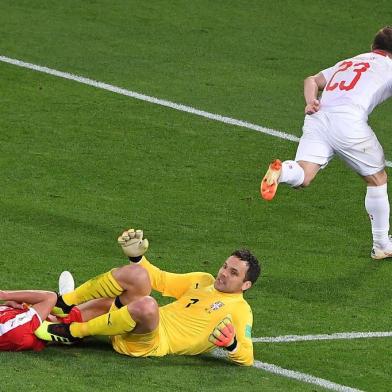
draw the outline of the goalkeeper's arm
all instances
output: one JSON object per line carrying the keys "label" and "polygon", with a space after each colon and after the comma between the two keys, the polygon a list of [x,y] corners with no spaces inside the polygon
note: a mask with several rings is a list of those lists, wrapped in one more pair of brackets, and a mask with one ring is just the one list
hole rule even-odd
{"label": "goalkeeper's arm", "polygon": [[236,332],[231,320],[230,317],[225,317],[214,329],[209,337],[209,341],[215,345],[223,348],[232,353],[237,347]]}
{"label": "goalkeeper's arm", "polygon": [[[252,366],[254,361],[253,354],[253,346],[250,335],[251,321],[250,319],[241,317],[239,320],[238,317],[234,318],[230,315],[229,315],[221,321],[214,329],[209,337],[209,341],[218,347],[223,348],[228,351],[228,358],[237,364],[247,366]],[[247,322],[243,322],[243,320],[248,320]],[[234,323],[233,319],[236,320]]]}
{"label": "goalkeeper's arm", "polygon": [[153,265],[144,257],[143,257],[148,248],[148,240],[143,238],[143,230],[128,229],[118,238],[118,242],[124,253],[131,262],[140,262],[140,265],[147,270],[151,283],[153,289],[162,293],[163,295],[178,298],[182,296],[192,285],[198,284],[199,287],[211,285],[215,279],[210,274],[199,272],[180,274],[172,273],[164,271]]}
{"label": "goalkeeper's arm", "polygon": [[130,229],[123,232],[118,238],[118,242],[122,249],[124,253],[128,258],[131,262],[136,262],[140,261],[145,252],[147,251],[149,244],[148,240],[145,238],[143,238],[143,230],[138,230]]}

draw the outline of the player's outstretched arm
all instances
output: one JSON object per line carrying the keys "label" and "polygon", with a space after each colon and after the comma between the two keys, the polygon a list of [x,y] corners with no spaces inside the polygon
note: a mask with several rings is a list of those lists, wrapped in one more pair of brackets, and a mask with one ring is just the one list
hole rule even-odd
{"label": "player's outstretched arm", "polygon": [[0,291],[0,300],[5,301],[12,301],[16,303],[21,304],[25,303],[31,305],[36,311],[42,320],[45,320],[48,315],[55,304],[57,299],[57,294],[53,292],[48,291],[36,290],[22,290],[20,291]]}
{"label": "player's outstretched arm", "polygon": [[142,237],[144,234],[142,230],[128,229],[118,238],[118,242],[124,253],[131,262],[137,262],[148,272],[152,288],[157,291],[161,292],[163,295],[178,298],[182,295],[193,285],[197,283],[201,286],[211,285],[214,281],[213,277],[209,274],[198,272],[183,274],[178,274],[165,271],[160,269],[149,262],[144,255],[148,248],[149,243],[147,239]]}

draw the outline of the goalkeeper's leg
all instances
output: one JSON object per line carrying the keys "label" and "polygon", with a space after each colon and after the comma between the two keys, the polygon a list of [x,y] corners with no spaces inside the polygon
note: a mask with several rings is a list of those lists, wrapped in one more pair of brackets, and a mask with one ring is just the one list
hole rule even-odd
{"label": "goalkeeper's leg", "polygon": [[125,306],[120,303],[119,298],[116,299],[115,306],[110,312],[82,323],[72,323],[69,328],[71,335],[76,338],[81,338],[93,335],[105,335],[109,336],[118,335],[131,332],[138,333],[147,333],[155,330],[159,323],[159,309],[156,300],[149,296],[138,299]]}
{"label": "goalkeeper's leg", "polygon": [[122,306],[118,297],[116,298],[115,303],[110,312],[104,314],[94,318],[86,322],[72,322],[71,324],[61,323],[53,323],[45,321],[35,333],[41,340],[52,341],[69,344],[75,342],[84,337],[94,335],[104,335],[109,336],[120,335],[131,332],[142,334],[148,333],[153,331],[158,327],[159,321],[159,310],[157,302],[151,297],[147,296],[138,299],[126,306]]}
{"label": "goalkeeper's leg", "polygon": [[[135,264],[122,267],[92,279],[76,289],[72,294],[73,305],[86,301],[93,295],[100,294],[100,288],[104,287],[108,279],[112,283],[114,282],[118,288],[119,293],[114,300],[114,304],[109,312],[88,320],[93,314],[86,316],[83,311],[84,305],[81,305],[82,319],[89,321],[83,322],[75,322],[70,324],[46,323],[40,331],[38,337],[43,340],[49,340],[62,341],[63,337],[68,342],[74,341],[74,338],[80,338],[92,335],[105,335],[112,336],[132,332],[142,334],[154,331],[157,327],[159,323],[159,310],[157,302],[153,298],[148,295],[151,291],[151,286],[147,271],[142,267]],[[64,299],[68,300],[68,294],[66,294]],[[88,309],[88,302],[85,305]]]}
{"label": "goalkeeper's leg", "polygon": [[64,310],[67,314],[74,305],[78,305],[93,299],[102,298],[115,298],[119,295],[121,303],[125,305],[134,300],[149,295],[151,291],[151,285],[147,271],[142,267],[136,264],[124,266],[105,273],[89,280],[71,292],[59,297],[56,306]]}

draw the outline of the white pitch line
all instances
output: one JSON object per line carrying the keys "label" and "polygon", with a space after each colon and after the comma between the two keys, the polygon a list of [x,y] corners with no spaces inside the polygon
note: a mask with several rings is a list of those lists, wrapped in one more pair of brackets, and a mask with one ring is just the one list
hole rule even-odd
{"label": "white pitch line", "polygon": [[71,80],[105,90],[130,97],[140,100],[174,109],[203,117],[220,122],[254,130],[280,138],[298,142],[299,138],[296,136],[276,130],[264,127],[244,121],[238,120],[217,114],[211,113],[188,106],[146,95],[105,83],[94,80],[69,73],[60,71],[46,67],[37,65],[3,56],[0,56],[0,61],[21,67],[31,69],[36,71]]}
{"label": "white pitch line", "polygon": [[328,380],[320,378],[304,373],[287,369],[271,364],[266,363],[259,361],[255,361],[254,366],[256,368],[264,370],[268,372],[307,383],[317,385],[329,390],[341,392],[364,392],[360,390],[350,387],[332,382]]}
{"label": "white pitch line", "polygon": [[[189,113],[227,124],[249,129],[290,141],[299,142],[299,138],[297,136],[281,131],[265,127],[255,124],[221,115],[208,112],[184,105],[150,96],[98,81],[66,72],[64,72],[15,59],[4,56],[0,56],[0,61],[21,67],[44,73],[84,84],[140,100],[174,109],[180,111]],[[386,160],[386,166],[392,167],[392,162]]]}
{"label": "white pitch line", "polygon": [[272,337],[261,337],[251,339],[255,343],[261,343],[259,342],[267,343],[294,342],[303,341],[326,340],[350,339],[373,338],[392,337],[392,332],[346,332],[344,333],[323,334],[309,335],[288,335]]}
{"label": "white pitch line", "polygon": [[[308,374],[283,368],[273,364],[266,363],[256,360],[253,365],[254,368],[264,370],[264,371],[288,378],[294,379],[298,381],[319,386],[329,390],[340,392],[362,392],[364,391],[347,386],[335,383],[331,381]],[[217,349],[212,352],[212,356],[219,358],[227,358],[228,356],[227,352],[221,349]]]}

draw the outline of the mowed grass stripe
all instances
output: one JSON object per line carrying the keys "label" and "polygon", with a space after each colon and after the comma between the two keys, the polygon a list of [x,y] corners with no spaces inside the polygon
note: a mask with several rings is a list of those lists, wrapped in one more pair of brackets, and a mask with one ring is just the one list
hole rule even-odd
{"label": "mowed grass stripe", "polygon": [[284,139],[298,142],[299,138],[291,134],[269,128],[264,127],[244,121],[235,119],[217,114],[211,113],[188,106],[161,99],[136,92],[102,82],[69,73],[56,70],[46,67],[33,64],[15,59],[9,58],[4,56],[0,56],[0,61],[18,66],[24,68],[30,69],[55,76],[71,80],[98,88],[134,98],[140,100],[159,105],[168,107],[177,110],[193,114],[213,120],[250,129],[273,136]]}
{"label": "mowed grass stripe", "polygon": [[[161,99],[136,92],[95,80],[65,72],[11,58],[4,56],[0,56],[0,61],[21,67],[29,69],[74,81],[118,94],[126,96],[151,103],[167,107],[177,110],[189,113],[216,121],[253,130],[272,136],[279,138],[296,142],[300,142],[297,136],[281,131],[240,120],[225,116],[208,112],[184,105]],[[392,161],[386,161],[386,166],[392,167]]]}

